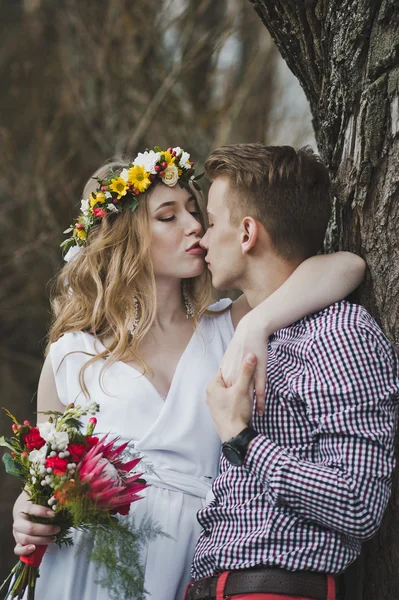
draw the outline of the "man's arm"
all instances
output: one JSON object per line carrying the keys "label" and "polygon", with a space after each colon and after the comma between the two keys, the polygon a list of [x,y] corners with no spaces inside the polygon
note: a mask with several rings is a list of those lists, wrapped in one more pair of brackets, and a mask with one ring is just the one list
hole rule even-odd
{"label": "man's arm", "polygon": [[332,254],[313,256],[302,262],[285,282],[272,294],[251,311],[248,303],[243,295],[233,302],[231,310],[232,321],[236,331],[224,356],[221,365],[223,378],[228,387],[236,381],[243,358],[249,353],[254,353],[258,359],[254,379],[254,386],[256,394],[258,411],[264,411],[265,399],[267,348],[267,338],[276,331],[287,326],[309,314],[314,313],[344,298],[360,285],[364,277],[366,265],[362,258],[349,252],[342,252]]}
{"label": "man's arm", "polygon": [[304,518],[324,526],[361,539],[367,539],[375,533],[379,526],[390,495],[392,471],[394,467],[394,441],[398,387],[397,363],[389,345],[377,329],[345,327],[328,331],[314,342],[305,374],[299,382],[299,395],[306,401],[308,417],[313,425],[315,456],[314,462],[302,460],[260,434],[249,447],[244,464],[267,488],[269,502],[273,505],[286,505]]}

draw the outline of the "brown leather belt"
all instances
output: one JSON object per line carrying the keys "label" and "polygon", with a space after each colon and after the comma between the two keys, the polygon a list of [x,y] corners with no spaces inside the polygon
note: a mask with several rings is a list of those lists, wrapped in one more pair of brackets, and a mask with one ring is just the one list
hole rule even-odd
{"label": "brown leather belt", "polygon": [[[287,595],[303,597],[315,600],[326,600],[328,588],[327,575],[308,571],[301,571],[293,572],[278,568],[263,567],[230,572],[225,587],[225,597],[251,593],[265,593]],[[212,576],[191,583],[187,589],[185,600],[191,600],[216,599],[216,587],[218,576]]]}

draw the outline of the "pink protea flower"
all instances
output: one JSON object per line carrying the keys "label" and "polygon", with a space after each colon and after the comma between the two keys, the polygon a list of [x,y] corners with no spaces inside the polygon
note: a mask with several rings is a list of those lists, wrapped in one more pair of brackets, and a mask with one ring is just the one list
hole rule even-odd
{"label": "pink protea flower", "polygon": [[76,475],[82,484],[89,485],[88,497],[94,501],[99,508],[108,509],[112,513],[129,514],[130,504],[142,498],[137,494],[148,486],[141,478],[142,473],[129,475],[142,458],[137,458],[129,461],[123,462],[123,454],[127,447],[128,442],[116,447],[115,445],[119,438],[107,442],[107,437],[99,441],[83,458],[78,466]]}

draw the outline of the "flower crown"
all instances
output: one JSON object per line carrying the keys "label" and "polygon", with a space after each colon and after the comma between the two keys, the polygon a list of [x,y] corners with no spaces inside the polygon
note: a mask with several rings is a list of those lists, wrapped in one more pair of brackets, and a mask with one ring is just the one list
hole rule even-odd
{"label": "flower crown", "polygon": [[147,150],[143,153],[139,153],[132,163],[118,174],[111,169],[107,177],[103,179],[93,177],[98,181],[98,186],[95,192],[91,193],[89,198],[81,200],[81,212],[74,223],[63,233],[72,233],[72,235],[60,245],[66,251],[75,246],[84,246],[90,229],[101,222],[106,215],[121,213],[126,204],[134,212],[138,205],[138,197],[149,188],[154,181],[161,181],[172,188],[179,180],[187,185],[190,181],[198,191],[200,189],[196,181],[204,175],[195,176],[194,162],[190,161],[190,154],[178,147],[163,150],[157,146],[152,150]]}

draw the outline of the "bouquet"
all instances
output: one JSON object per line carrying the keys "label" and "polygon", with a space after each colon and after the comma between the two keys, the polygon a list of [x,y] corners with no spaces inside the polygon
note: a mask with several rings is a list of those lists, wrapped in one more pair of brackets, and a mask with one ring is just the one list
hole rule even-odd
{"label": "bouquet", "polygon": [[[108,587],[111,595],[117,598],[123,589],[123,598],[144,598],[143,581],[143,571],[139,562],[139,546],[145,538],[150,539],[160,532],[147,523],[142,524],[140,530],[136,530],[114,515],[128,515],[131,504],[141,497],[137,494],[146,487],[146,482],[133,470],[142,458],[128,456],[128,443],[117,445],[118,438],[110,439],[106,436],[101,439],[93,435],[97,421],[94,415],[100,407],[93,402],[84,408],[69,403],[64,413],[47,411],[48,421],[33,427],[27,420],[21,424],[6,410],[7,415],[13,420],[12,430],[13,434],[11,438],[0,437],[0,445],[11,451],[3,456],[6,472],[22,478],[25,490],[33,503],[49,507],[55,512],[51,522],[61,529],[55,540],[58,545],[73,545],[71,528],[93,532],[96,542],[89,559],[94,561],[100,572],[111,566],[112,570],[99,583]],[[27,600],[33,600],[35,596],[35,587],[46,546],[37,546],[35,551],[28,556],[23,556],[12,570],[0,590],[13,578],[6,598],[22,598],[27,590]],[[92,415],[84,432],[81,416]],[[128,580],[120,581],[117,575],[117,564],[121,564],[119,573]],[[122,565],[128,547],[129,565]],[[46,520],[30,518],[38,523]]]}

